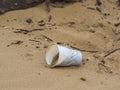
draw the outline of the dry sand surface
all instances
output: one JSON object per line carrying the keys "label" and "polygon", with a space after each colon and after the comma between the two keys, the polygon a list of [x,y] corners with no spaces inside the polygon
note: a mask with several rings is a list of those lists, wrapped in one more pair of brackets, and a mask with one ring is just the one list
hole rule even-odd
{"label": "dry sand surface", "polygon": [[[102,6],[95,6],[95,0],[87,0],[82,3],[77,3],[64,5],[64,8],[57,8],[51,7],[51,12],[49,13],[46,12],[44,4],[31,8],[23,10],[12,11],[0,16],[0,58],[0,90],[120,90],[120,24],[119,26],[120,20],[120,7],[116,6],[115,0],[102,0]],[[48,46],[52,44],[52,43],[56,43],[78,49],[82,50],[84,60],[79,67],[71,66],[73,67],[60,67],[51,69],[46,65],[45,58],[45,53]]]}

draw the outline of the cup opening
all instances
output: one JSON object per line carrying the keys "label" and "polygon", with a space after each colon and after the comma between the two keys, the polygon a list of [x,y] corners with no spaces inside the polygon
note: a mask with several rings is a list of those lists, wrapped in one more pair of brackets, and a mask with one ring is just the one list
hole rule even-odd
{"label": "cup opening", "polygon": [[51,66],[53,66],[58,62],[59,54],[58,52],[57,55],[53,57],[52,61]]}
{"label": "cup opening", "polygon": [[57,45],[52,45],[52,46],[48,48],[46,55],[46,61],[48,65],[52,67],[53,65],[54,67],[56,63],[57,64],[59,57],[59,50]]}

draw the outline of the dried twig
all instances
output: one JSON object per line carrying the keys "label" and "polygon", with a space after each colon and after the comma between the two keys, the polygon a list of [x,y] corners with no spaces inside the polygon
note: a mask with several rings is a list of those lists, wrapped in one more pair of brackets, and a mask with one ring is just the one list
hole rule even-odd
{"label": "dried twig", "polygon": [[53,42],[51,41],[54,41],[50,38],[44,35],[42,35],[43,37],[47,39],[47,41]]}
{"label": "dried twig", "polygon": [[98,7],[96,7],[96,10],[101,13],[101,9]]}
{"label": "dried twig", "polygon": [[118,49],[113,50],[105,55],[103,56],[106,57],[107,57],[113,53],[119,50],[120,50],[120,48],[116,48]]}
{"label": "dried twig", "polygon": [[73,48],[80,51],[86,52],[97,53],[99,51],[91,50],[87,50],[76,48],[78,47],[70,46]]}
{"label": "dried twig", "polygon": [[13,42],[9,45],[6,46],[8,47],[12,45],[19,45],[23,43],[23,41],[19,40]]}
{"label": "dried twig", "polygon": [[41,41],[30,39],[28,40],[30,41],[39,42]]}
{"label": "dried twig", "polygon": [[34,31],[41,31],[45,29],[43,28],[39,28],[41,29],[34,29],[30,30],[22,29],[16,29],[18,30],[13,32],[15,33],[20,33],[27,34]]}
{"label": "dried twig", "polygon": [[88,8],[86,9],[95,10],[95,8],[90,7],[86,7]]}

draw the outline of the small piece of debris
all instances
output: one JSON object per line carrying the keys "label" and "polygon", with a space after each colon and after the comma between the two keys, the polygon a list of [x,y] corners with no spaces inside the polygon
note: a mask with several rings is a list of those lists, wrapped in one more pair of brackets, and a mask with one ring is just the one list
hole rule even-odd
{"label": "small piece of debris", "polygon": [[29,41],[37,42],[41,42],[40,41],[32,39],[29,39]]}
{"label": "small piece of debris", "polygon": [[30,32],[29,30],[23,29],[15,29],[18,30],[13,32],[16,33],[21,33],[26,34]]}
{"label": "small piece of debris", "polygon": [[74,24],[75,26],[75,22],[68,22],[69,27],[73,26]]}
{"label": "small piece of debris", "polygon": [[36,46],[36,48],[41,48],[38,46]]}
{"label": "small piece of debris", "polygon": [[90,7],[86,7],[88,8],[86,9],[95,10],[95,8]]}
{"label": "small piece of debris", "polygon": [[19,40],[13,42],[9,45],[6,46],[8,47],[12,45],[19,45],[23,43],[23,41]]}
{"label": "small piece of debris", "polygon": [[80,80],[85,81],[86,81],[86,79],[82,77],[81,76]]}
{"label": "small piece of debris", "polygon": [[89,32],[93,33],[97,32],[96,31],[94,27],[90,27],[89,30]]}
{"label": "small piece of debris", "polygon": [[120,25],[120,22],[119,22],[115,24],[113,25],[117,27]]}
{"label": "small piece of debris", "polygon": [[19,44],[23,43],[23,41],[18,40],[14,42],[11,44],[16,44],[21,45]]}
{"label": "small piece of debris", "polygon": [[33,23],[32,19],[30,18],[29,18],[25,21],[29,24]]}
{"label": "small piece of debris", "polygon": [[23,29],[15,29],[18,30],[13,32],[15,33],[20,33],[27,34],[31,32],[37,31],[41,31],[45,29],[43,28],[40,28],[36,29],[29,30]]}
{"label": "small piece of debris", "polygon": [[57,44],[62,45],[60,44],[64,44],[61,42],[57,42]]}
{"label": "small piece of debris", "polygon": [[96,10],[101,13],[101,9],[98,7],[96,7]]}
{"label": "small piece of debris", "polygon": [[104,13],[104,16],[109,16],[111,14],[107,13]]}
{"label": "small piece of debris", "polygon": [[54,41],[48,37],[44,35],[41,36],[44,37],[45,41],[52,42]]}
{"label": "small piece of debris", "polygon": [[41,26],[45,26],[45,24],[44,20],[42,20],[38,22],[38,25]]}

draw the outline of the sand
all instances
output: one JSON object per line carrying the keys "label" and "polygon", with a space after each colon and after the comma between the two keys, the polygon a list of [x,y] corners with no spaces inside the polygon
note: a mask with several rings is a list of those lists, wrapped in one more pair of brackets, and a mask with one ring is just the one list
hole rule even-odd
{"label": "sand", "polygon": [[[31,8],[23,10],[12,11],[0,16],[0,58],[0,90],[119,90],[120,88],[120,25],[118,24],[120,21],[120,7],[117,7],[115,1],[111,0],[103,0],[102,6],[98,6],[96,11],[95,0],[88,0],[82,3],[67,4],[63,8],[57,8],[51,7],[51,13],[46,12],[44,4]],[[45,58],[45,54],[47,47],[54,43],[56,43],[70,47],[73,47],[82,51],[83,57],[84,59],[80,66],[76,67],[75,66],[67,67],[60,67],[51,69],[46,65]],[[101,11],[100,13],[99,8]]]}

